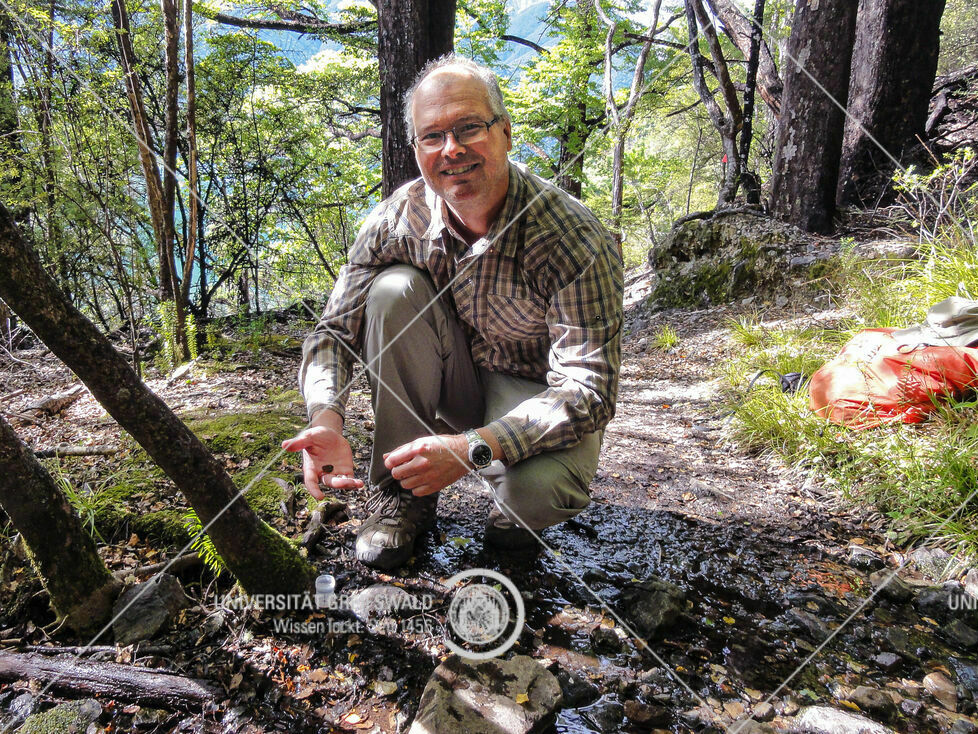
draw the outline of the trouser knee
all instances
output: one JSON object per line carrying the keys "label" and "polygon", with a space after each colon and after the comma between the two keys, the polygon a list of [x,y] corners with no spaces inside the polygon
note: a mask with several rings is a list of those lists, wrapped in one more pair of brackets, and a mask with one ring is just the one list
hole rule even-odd
{"label": "trouser knee", "polygon": [[530,529],[542,529],[568,520],[586,508],[590,502],[589,489],[590,477],[584,478],[578,476],[556,458],[545,454],[536,456],[508,467],[503,475],[493,482],[497,503],[510,520]]}
{"label": "trouser knee", "polygon": [[401,322],[406,323],[434,297],[434,289],[428,276],[420,270],[410,265],[396,264],[385,269],[375,277],[369,288],[365,309],[365,315],[368,320],[381,320],[385,323]]}

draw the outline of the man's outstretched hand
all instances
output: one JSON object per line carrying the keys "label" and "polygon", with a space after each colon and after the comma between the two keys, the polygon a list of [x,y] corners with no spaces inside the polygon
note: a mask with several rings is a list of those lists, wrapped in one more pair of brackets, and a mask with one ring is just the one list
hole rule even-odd
{"label": "man's outstretched hand", "polygon": [[421,496],[431,494],[445,488],[470,471],[467,457],[468,453],[468,442],[463,435],[441,435],[421,437],[401,446],[384,455],[385,465],[404,489],[412,490],[414,495]]}
{"label": "man's outstretched hand", "polygon": [[354,489],[363,487],[363,482],[353,476],[354,470],[352,451],[349,444],[342,434],[342,420],[337,416],[338,425],[322,425],[317,423],[336,423],[331,420],[322,421],[314,420],[312,425],[299,433],[293,438],[282,442],[282,448],[294,452],[303,451],[303,473],[304,485],[314,498],[321,499],[325,496],[319,485],[335,489]]}

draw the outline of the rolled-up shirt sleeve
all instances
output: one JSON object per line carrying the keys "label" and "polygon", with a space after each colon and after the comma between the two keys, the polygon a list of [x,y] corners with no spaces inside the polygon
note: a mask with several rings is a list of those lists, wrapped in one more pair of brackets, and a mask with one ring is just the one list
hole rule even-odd
{"label": "rolled-up shirt sleeve", "polygon": [[547,287],[551,296],[546,318],[551,343],[548,360],[547,388],[537,395],[521,403],[488,426],[501,445],[507,462],[511,464],[541,452],[573,446],[586,434],[603,429],[614,416],[621,360],[621,334],[623,318],[623,283],[622,262],[616,246],[604,229],[598,225],[592,228],[578,228],[554,245],[546,273]]}
{"label": "rolled-up shirt sleeve", "polygon": [[386,264],[383,251],[387,238],[388,224],[383,207],[377,207],[366,219],[359,232],[351,252],[349,261],[341,270],[322,317],[313,331],[305,340],[303,346],[303,358],[299,373],[299,386],[306,403],[307,415],[310,419],[323,409],[331,409],[343,417],[353,374],[353,364],[362,351],[363,320],[368,290],[373,280]]}

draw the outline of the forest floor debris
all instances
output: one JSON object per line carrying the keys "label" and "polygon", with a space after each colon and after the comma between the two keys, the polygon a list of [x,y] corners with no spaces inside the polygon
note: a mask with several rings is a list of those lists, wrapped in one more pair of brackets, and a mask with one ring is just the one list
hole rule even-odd
{"label": "forest floor debris", "polygon": [[[449,652],[441,634],[447,611],[439,583],[462,568],[487,568],[507,575],[522,593],[528,617],[513,652],[530,656],[556,675],[565,702],[555,725],[559,732],[782,730],[798,724],[798,717],[858,715],[903,732],[964,731],[975,722],[978,666],[968,631],[978,627],[978,608],[950,602],[964,588],[954,579],[928,577],[936,555],[920,554],[870,601],[866,601],[907,555],[882,537],[885,521],[870,508],[845,504],[816,481],[769,458],[740,453],[727,442],[715,375],[735,347],[726,328],[737,307],[646,312],[647,271],[629,272],[625,356],[617,415],[607,432],[591,507],[572,521],[543,533],[550,551],[532,562],[515,563],[484,551],[480,531],[491,501],[475,480],[465,480],[441,493],[438,530],[421,542],[415,560],[397,575],[373,572],[353,560],[353,538],[364,513],[364,493],[343,492],[316,504],[296,482],[297,459],[278,452],[277,443],[303,425],[302,403],[294,389],[302,326],[279,326],[274,353],[254,345],[235,351],[230,337],[221,355],[205,355],[179,380],[163,376],[148,381],[223,459],[242,486],[266,472],[252,505],[281,532],[306,543],[311,561],[335,577],[338,593],[352,593],[380,583],[435,597],[434,605],[378,632],[335,624],[320,611],[274,614],[222,603],[232,584],[199,565],[176,571],[194,604],[178,613],[162,636],[133,646],[98,649],[114,649],[113,663],[154,668],[221,686],[224,697],[210,710],[194,714],[145,706],[100,694],[97,731],[407,731],[431,673]],[[44,461],[75,490],[102,536],[101,552],[110,568],[136,582],[133,570],[174,557],[189,535],[180,533],[185,503],[87,394],[51,418],[27,414],[28,406],[75,383],[58,361],[38,350],[17,352],[18,362],[0,363],[4,385],[0,407],[30,446],[122,446],[117,455],[65,456]],[[85,643],[44,627],[54,619],[10,532],[0,570],[0,647],[12,652]],[[630,637],[630,587],[647,582],[675,585],[685,596],[684,608],[647,648]],[[0,684],[0,725],[50,707],[61,699],[24,681]],[[366,470],[372,427],[367,384],[361,379],[354,388],[347,419],[359,468]],[[753,303],[767,319],[819,323],[839,315],[812,302],[797,309]],[[98,497],[113,497],[114,522],[99,520]],[[173,525],[140,523],[139,517],[168,512]],[[654,347],[665,325],[677,333],[666,349]]]}

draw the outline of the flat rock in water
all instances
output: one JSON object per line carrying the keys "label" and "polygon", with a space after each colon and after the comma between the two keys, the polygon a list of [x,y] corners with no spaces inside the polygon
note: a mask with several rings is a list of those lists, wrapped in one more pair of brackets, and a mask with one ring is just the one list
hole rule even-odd
{"label": "flat rock in water", "polygon": [[123,593],[116,602],[113,609],[114,620],[113,629],[116,643],[124,646],[153,637],[182,609],[191,605],[178,579],[169,574],[163,573],[149,581],[132,586]]}
{"label": "flat rock in water", "polygon": [[869,577],[869,581],[876,590],[878,596],[894,602],[901,603],[908,601],[914,596],[913,589],[894,571],[886,569],[872,573]]}
{"label": "flat rock in water", "polygon": [[598,686],[566,669],[560,668],[555,674],[563,696],[563,706],[570,708],[576,708],[589,705],[597,700],[601,694]]}
{"label": "flat rock in water", "polygon": [[826,706],[813,706],[803,708],[793,722],[797,731],[809,734],[895,734],[894,730],[863,716]]}
{"label": "flat rock in water", "polygon": [[651,579],[644,581],[626,585],[621,594],[621,608],[625,617],[635,626],[637,632],[646,638],[654,638],[675,622],[679,615],[685,608],[685,593],[678,586],[659,579]]}
{"label": "flat rock in water", "polygon": [[91,699],[82,700],[63,703],[43,712],[32,714],[17,731],[17,734],[50,734],[54,732],[61,734],[85,733],[90,724],[96,720],[102,713],[102,708],[98,701]]}
{"label": "flat rock in water", "polygon": [[847,698],[862,710],[886,721],[890,721],[897,713],[897,708],[892,698],[884,691],[878,688],[867,686],[857,686]]}
{"label": "flat rock in water", "polygon": [[978,666],[972,661],[951,657],[950,662],[953,667],[957,677],[958,684],[971,694],[973,698],[978,699]]}
{"label": "flat rock in water", "polygon": [[408,734],[454,734],[459,731],[468,734],[522,734],[540,730],[553,719],[562,702],[561,689],[555,676],[527,655],[517,655],[508,660],[465,660],[453,654],[437,667],[426,685],[420,701],[418,713]]}
{"label": "flat rock in water", "polygon": [[972,650],[978,647],[978,631],[958,619],[953,619],[943,630],[946,636],[959,648],[965,650]]}
{"label": "flat rock in water", "polygon": [[957,694],[955,686],[946,675],[940,672],[934,672],[925,676],[923,680],[924,688],[939,701],[942,706],[951,711],[956,711],[957,707]]}
{"label": "flat rock in water", "polygon": [[625,714],[625,709],[622,704],[614,701],[602,701],[582,711],[584,716],[601,734],[612,734],[620,731]]}

